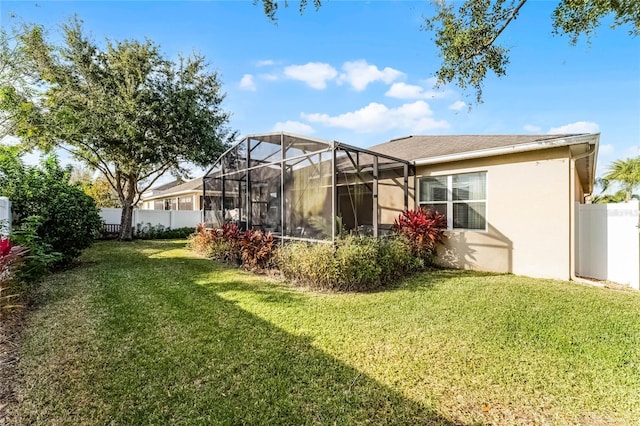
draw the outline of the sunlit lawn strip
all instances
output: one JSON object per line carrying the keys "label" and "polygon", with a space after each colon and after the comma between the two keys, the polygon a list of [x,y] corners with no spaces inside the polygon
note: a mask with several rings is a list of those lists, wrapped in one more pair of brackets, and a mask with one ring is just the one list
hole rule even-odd
{"label": "sunlit lawn strip", "polygon": [[640,417],[640,297],[637,293],[598,289],[562,282],[456,271],[436,271],[419,275],[394,288],[374,293],[346,294],[312,293],[200,259],[184,249],[184,241],[140,241],[127,244],[99,243],[82,257],[82,266],[50,277],[28,322],[20,365],[19,406],[11,411],[13,421],[25,423],[148,423],[351,424],[355,423],[440,424],[463,422],[532,422],[575,423],[631,422]]}

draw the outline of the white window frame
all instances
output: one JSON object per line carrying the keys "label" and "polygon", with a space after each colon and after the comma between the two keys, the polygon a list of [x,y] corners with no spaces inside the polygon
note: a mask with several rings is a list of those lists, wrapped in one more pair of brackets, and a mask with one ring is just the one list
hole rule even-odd
{"label": "white window frame", "polygon": [[[418,205],[421,206],[428,204],[446,204],[447,212],[447,231],[454,231],[487,232],[489,220],[488,219],[488,173],[484,170],[480,170],[478,171],[474,171],[444,175],[435,175],[423,176],[418,179],[417,196]],[[453,200],[453,177],[468,174],[478,174],[482,172],[485,176],[485,198],[482,200]],[[485,207],[485,216],[484,214],[485,226],[483,229],[458,228],[453,228],[453,218],[454,204],[461,203],[475,203],[473,202],[484,203]],[[447,186],[446,191],[447,197],[447,201],[425,201],[421,200],[421,180],[428,178],[441,178],[446,177]]]}

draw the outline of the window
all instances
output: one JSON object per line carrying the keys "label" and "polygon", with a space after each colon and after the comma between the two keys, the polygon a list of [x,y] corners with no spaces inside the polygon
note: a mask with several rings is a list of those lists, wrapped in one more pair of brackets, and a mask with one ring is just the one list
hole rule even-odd
{"label": "window", "polygon": [[192,197],[190,196],[188,197],[180,197],[178,203],[178,209],[181,210],[193,210],[193,204]]}
{"label": "window", "polygon": [[487,223],[486,218],[486,172],[453,175],[421,178],[419,182],[419,206],[437,211],[447,217],[448,229],[486,230]]}

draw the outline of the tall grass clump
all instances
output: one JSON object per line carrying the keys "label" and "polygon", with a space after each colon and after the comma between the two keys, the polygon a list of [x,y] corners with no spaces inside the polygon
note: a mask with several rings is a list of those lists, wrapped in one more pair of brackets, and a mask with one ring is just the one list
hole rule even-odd
{"label": "tall grass clump", "polygon": [[275,261],[282,275],[288,280],[296,284],[320,290],[345,291],[364,291],[377,289],[423,267],[424,264],[421,259],[413,255],[408,243],[402,238],[381,239],[365,236],[350,235],[337,240],[335,245],[324,243],[311,244],[303,243],[288,244],[281,248]]}

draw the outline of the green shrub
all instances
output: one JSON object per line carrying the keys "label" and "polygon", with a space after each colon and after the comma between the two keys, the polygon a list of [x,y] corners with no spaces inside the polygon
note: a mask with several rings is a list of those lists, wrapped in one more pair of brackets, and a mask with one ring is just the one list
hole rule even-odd
{"label": "green shrub", "polygon": [[382,280],[392,282],[420,270],[424,269],[425,263],[423,259],[413,253],[410,245],[405,238],[399,237],[380,240],[380,247],[378,261],[383,271]]}
{"label": "green shrub", "polygon": [[178,239],[187,238],[194,233],[194,227],[187,227],[174,229],[158,224],[154,226],[150,223],[145,224],[137,224],[135,229],[134,236],[137,239],[149,240],[156,239]]}
{"label": "green shrub", "polygon": [[387,239],[380,239],[364,236],[348,236],[338,240],[335,245],[322,243],[310,244],[298,243],[288,244],[281,248],[276,258],[276,262],[282,275],[291,282],[317,289],[340,291],[363,291],[372,290],[391,283],[423,266],[421,259],[414,256],[408,243],[401,238]]}
{"label": "green shrub", "polygon": [[29,216],[22,221],[19,227],[14,230],[11,238],[13,242],[22,246],[28,249],[28,255],[24,260],[24,264],[20,270],[20,277],[22,281],[34,282],[46,274],[57,264],[62,260],[62,254],[54,250],[53,246],[47,242],[39,235],[38,231],[42,226],[42,218],[39,216]]}
{"label": "green shrub", "polygon": [[[94,200],[88,196],[77,186],[69,183],[70,169],[61,168],[55,156],[50,156],[42,162],[41,167],[25,166],[16,152],[2,147],[0,151],[0,195],[7,196],[11,201],[18,229],[27,218],[35,216],[40,218],[34,231],[41,243],[50,245],[53,251],[61,254],[57,264],[67,264],[80,255],[81,251],[90,246],[102,229],[102,221]],[[33,246],[28,248],[33,251]],[[28,226],[34,226],[34,222]]]}
{"label": "green shrub", "polygon": [[323,289],[333,289],[337,280],[336,263],[334,259],[335,253],[335,249],[332,244],[318,243],[314,244],[297,242],[284,245],[278,252],[276,259],[276,263],[280,272],[285,278],[294,283],[314,288]]}

